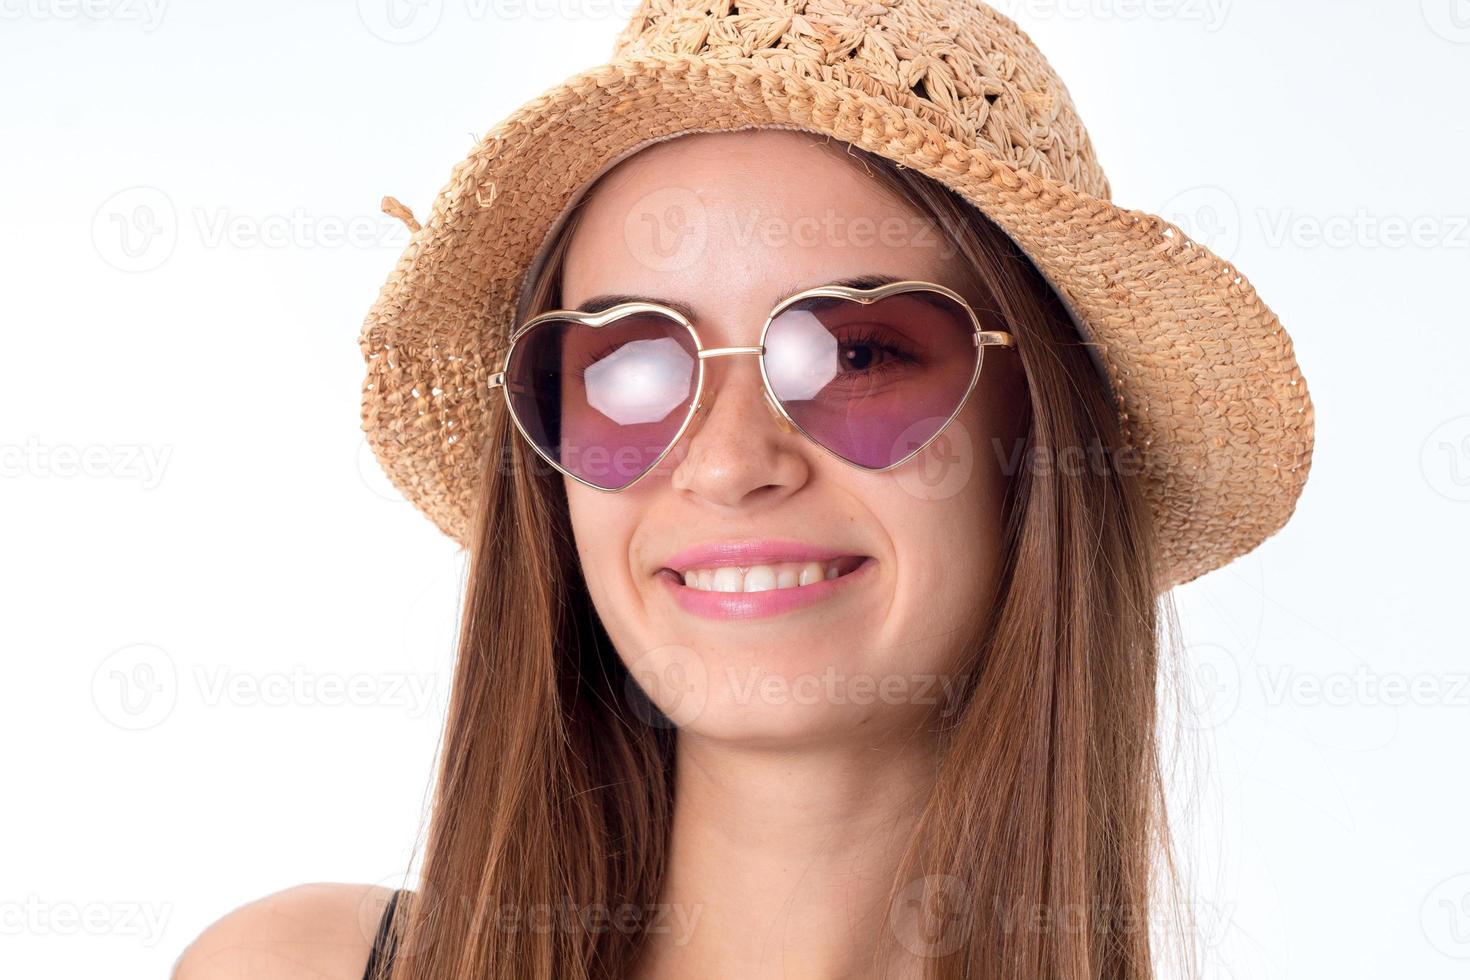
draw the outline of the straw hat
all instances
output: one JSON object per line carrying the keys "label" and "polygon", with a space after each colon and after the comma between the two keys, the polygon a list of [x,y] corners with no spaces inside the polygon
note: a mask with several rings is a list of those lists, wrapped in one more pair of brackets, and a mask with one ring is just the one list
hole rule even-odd
{"label": "straw hat", "polygon": [[384,209],[402,216],[415,232],[366,319],[359,341],[367,364],[361,415],[368,441],[392,482],[449,536],[466,543],[493,392],[485,382],[500,366],[520,289],[566,210],[588,183],[616,162],[654,141],[692,132],[779,126],[830,135],[930,175],[979,207],[1028,254],[1066,302],[1113,389],[1132,459],[1137,459],[1160,538],[1163,586],[1186,582],[1255,547],[1288,520],[1308,473],[1314,414],[1286,332],[1240,272],[1161,218],[1117,206],[1066,88],[1030,40],[1011,20],[972,0],[645,0],[616,39],[611,61],[579,73],[531,100],[495,127],[453,172],[422,227],[391,198]]}

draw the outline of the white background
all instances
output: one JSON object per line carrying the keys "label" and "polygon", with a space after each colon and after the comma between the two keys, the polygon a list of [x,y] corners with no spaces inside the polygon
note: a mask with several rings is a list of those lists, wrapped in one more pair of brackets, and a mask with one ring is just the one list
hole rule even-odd
{"label": "white background", "polygon": [[[407,236],[377,205],[392,193],[423,217],[452,167],[496,121],[563,77],[605,59],[632,6],[594,0],[419,0],[388,21],[389,1],[0,0],[0,445],[0,605],[4,656],[0,708],[6,775],[0,814],[0,976],[21,978],[159,977],[203,926],[241,902],[301,881],[397,881],[418,833],[454,644],[461,557],[380,475],[359,431],[359,324]],[[1470,328],[1465,309],[1469,265],[1470,3],[1465,0],[1017,0],[1006,5],[1058,67],[1078,102],[1120,203],[1165,214],[1242,267],[1291,332],[1318,411],[1317,460],[1293,523],[1255,553],[1179,591],[1191,733],[1206,766],[1175,788],[1210,978],[1452,978],[1470,973],[1470,845],[1466,759],[1470,698],[1465,561],[1470,545]]]}

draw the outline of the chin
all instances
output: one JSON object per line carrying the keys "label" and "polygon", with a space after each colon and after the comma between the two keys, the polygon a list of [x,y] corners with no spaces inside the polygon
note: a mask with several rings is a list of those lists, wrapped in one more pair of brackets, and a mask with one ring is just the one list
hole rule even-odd
{"label": "chin", "polygon": [[821,742],[839,742],[851,738],[857,730],[870,731],[875,712],[871,707],[830,704],[749,704],[734,695],[726,699],[723,695],[712,700],[698,718],[679,726],[681,733],[709,741],[755,749],[795,748]]}
{"label": "chin", "polygon": [[961,679],[940,672],[938,652],[905,647],[902,663],[877,662],[864,658],[861,637],[842,631],[830,631],[821,639],[795,645],[788,643],[720,650],[704,644],[697,648],[677,643],[655,646],[628,666],[630,684],[637,684],[639,696],[656,705],[663,716],[657,722],[696,736],[723,741],[774,746],[830,739],[880,738],[894,732],[908,733],[953,707]]}
{"label": "chin", "polygon": [[[867,675],[841,671],[833,667],[808,673],[758,674],[718,671],[709,675],[707,693],[695,711],[693,703],[672,704],[664,711],[683,733],[714,741],[759,748],[795,747],[822,742],[864,744],[898,733],[910,733],[935,711],[908,692],[890,688],[888,697],[876,682],[866,682]],[[941,700],[944,693],[936,688],[934,700]]]}

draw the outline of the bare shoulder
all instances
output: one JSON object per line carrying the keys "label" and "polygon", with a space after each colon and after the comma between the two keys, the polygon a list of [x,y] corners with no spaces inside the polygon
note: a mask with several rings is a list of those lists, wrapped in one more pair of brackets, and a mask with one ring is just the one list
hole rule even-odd
{"label": "bare shoulder", "polygon": [[233,910],[208,927],[184,951],[175,967],[174,980],[361,980],[381,914],[393,892],[380,886],[319,883],[299,885],[267,896]]}

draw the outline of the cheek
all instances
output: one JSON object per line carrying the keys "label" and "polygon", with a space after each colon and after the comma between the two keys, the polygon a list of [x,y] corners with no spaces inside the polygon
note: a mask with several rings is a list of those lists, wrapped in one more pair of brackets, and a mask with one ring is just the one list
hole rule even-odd
{"label": "cheek", "polygon": [[1000,558],[999,525],[981,501],[964,494],[942,503],[930,502],[910,508],[892,530],[898,559],[898,598],[903,600],[904,617],[915,634],[965,633],[962,627],[982,612],[981,605],[988,601]]}
{"label": "cheek", "polygon": [[896,493],[882,505],[896,557],[895,618],[889,622],[902,634],[894,639],[903,648],[906,637],[953,635],[957,641],[930,645],[926,657],[945,662],[987,622],[1003,549],[1003,506],[1009,480],[991,452],[992,434],[979,424],[985,414],[973,405],[957,418],[945,435],[896,472],[890,486]]}
{"label": "cheek", "polygon": [[660,501],[656,488],[633,489],[619,493],[602,493],[565,478],[568,512],[580,566],[595,613],[607,633],[618,656],[630,669],[651,652],[674,646],[683,650],[693,638],[674,634],[658,624],[649,622],[646,612],[649,592],[659,586],[639,567],[635,567],[633,555],[635,538]]}
{"label": "cheek", "polygon": [[588,589],[597,611],[611,629],[610,615],[626,604],[622,597],[631,586],[628,569],[628,546],[632,519],[624,495],[601,493],[564,478],[575,546]]}

